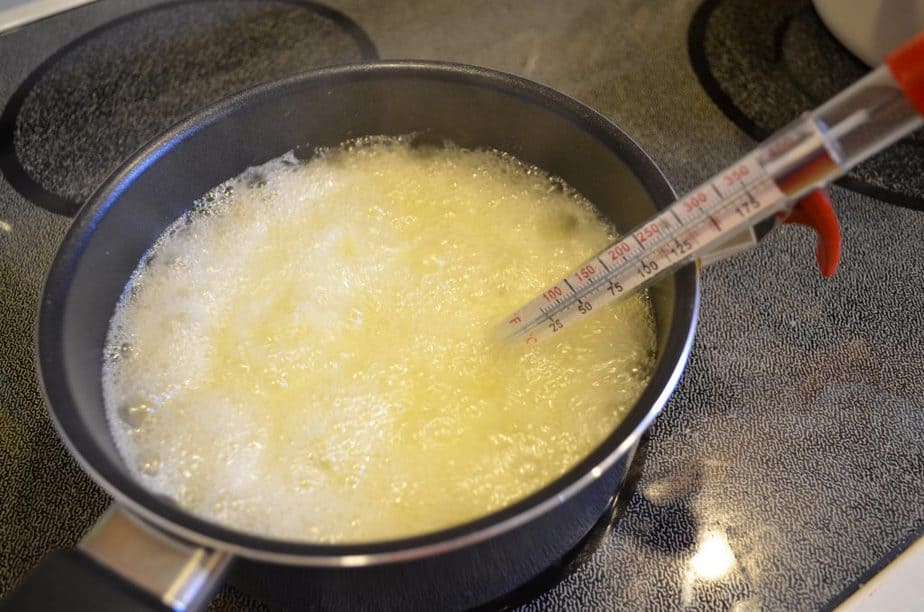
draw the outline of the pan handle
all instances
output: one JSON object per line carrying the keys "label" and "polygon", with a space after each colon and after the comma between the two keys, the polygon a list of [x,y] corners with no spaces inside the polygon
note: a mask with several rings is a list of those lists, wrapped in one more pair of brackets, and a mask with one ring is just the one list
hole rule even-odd
{"label": "pan handle", "polygon": [[229,566],[231,558],[227,553],[205,549],[173,539],[151,527],[114,503],[84,537],[76,549],[53,551],[16,588],[0,605],[2,612],[130,610],[152,611],[204,609],[220,583]]}

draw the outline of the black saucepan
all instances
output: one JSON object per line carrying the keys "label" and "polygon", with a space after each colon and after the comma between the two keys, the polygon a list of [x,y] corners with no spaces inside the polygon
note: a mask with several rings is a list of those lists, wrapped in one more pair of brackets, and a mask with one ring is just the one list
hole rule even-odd
{"label": "black saucepan", "polygon": [[212,186],[294,148],[303,153],[362,135],[385,134],[449,140],[463,147],[501,149],[563,178],[593,202],[622,231],[628,230],[674,199],[671,188],[646,154],[608,120],[572,99],[536,83],[477,67],[421,62],[390,62],[324,69],[247,91],[200,112],[140,151],[107,181],[76,217],[49,272],[41,303],[38,330],[38,363],[50,413],[60,435],[81,467],[116,500],[113,508],[75,550],[53,552],[5,603],[13,609],[112,608],[204,605],[213,586],[225,578],[268,601],[300,608],[450,609],[471,607],[489,601],[529,580],[558,559],[588,532],[621,484],[639,438],[663,406],[681,375],[691,344],[698,307],[697,279],[690,265],[650,290],[658,332],[658,360],[651,381],[625,420],[590,456],[548,486],[510,507],[467,524],[423,536],[368,544],[315,545],[257,537],[203,520],[145,489],[133,479],[117,452],[104,417],[101,383],[102,354],[108,323],[121,292],[141,256],[169,224]]}

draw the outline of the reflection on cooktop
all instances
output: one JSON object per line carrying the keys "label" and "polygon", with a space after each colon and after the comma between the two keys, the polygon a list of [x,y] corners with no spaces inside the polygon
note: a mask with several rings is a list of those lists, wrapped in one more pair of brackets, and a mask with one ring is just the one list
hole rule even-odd
{"label": "reflection on cooktop", "polygon": [[643,470],[649,442],[649,435],[647,431],[641,438],[622,487],[611,500],[608,507],[591,530],[578,544],[556,563],[525,584],[494,601],[477,608],[477,612],[487,612],[495,610],[512,610],[531,602],[574,574],[580,567],[588,563],[605,538],[609,535],[628,507],[629,500],[638,497],[637,486]]}
{"label": "reflection on cooktop", "polygon": [[63,47],[39,66],[14,93],[0,118],[0,167],[11,184],[30,201],[61,214],[73,214],[111,172],[138,147],[193,111],[237,91],[315,67],[377,58],[376,49],[363,31],[345,15],[318,4],[293,0],[210,0],[206,2],[181,1],[136,12],[103,25]]}
{"label": "reflection on cooktop", "polygon": [[[724,113],[753,138],[762,140],[803,113],[821,104],[868,72],[869,68],[857,59],[830,34],[807,0],[780,0],[773,2],[758,0],[706,0],[695,13],[688,34],[688,51],[695,71],[703,87]],[[919,131],[854,169],[837,183],[847,188],[893,203],[924,211],[924,133]]]}

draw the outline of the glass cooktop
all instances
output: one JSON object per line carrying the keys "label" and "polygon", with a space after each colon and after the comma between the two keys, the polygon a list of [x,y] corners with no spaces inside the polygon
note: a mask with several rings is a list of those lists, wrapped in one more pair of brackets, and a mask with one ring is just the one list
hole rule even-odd
{"label": "glass cooktop", "polygon": [[[650,154],[678,192],[691,187],[755,145],[751,133],[736,124],[722,100],[755,106],[763,85],[762,74],[734,74],[734,63],[754,67],[763,46],[743,41],[778,40],[765,28],[787,27],[777,38],[797,47],[814,33],[810,2],[779,3],[796,17],[753,19],[747,0],[497,2],[485,0],[387,3],[226,0],[193,1],[101,0],[0,33],[0,416],[0,595],[8,591],[49,550],[73,545],[110,502],[70,459],[47,419],[33,366],[33,325],[43,275],[73,213],[106,175],[139,145],[195,108],[248,86],[322,65],[386,58],[437,59],[484,65],[540,81],[579,99],[612,119]],[[845,254],[839,274],[826,281],[813,269],[813,237],[802,229],[786,226],[750,252],[702,271],[701,319],[689,366],[670,403],[654,425],[628,491],[620,499],[612,516],[584,544],[538,581],[490,606],[528,610],[645,609],[813,609],[834,607],[923,533],[924,519],[924,297],[918,271],[924,268],[924,215],[913,206],[924,197],[919,184],[874,173],[863,178],[885,191],[832,187],[831,196],[843,225]],[[257,610],[263,605],[226,586],[211,606],[216,610]],[[811,80],[821,57],[795,54],[786,69]],[[912,166],[920,153],[913,138],[905,154],[888,167]],[[785,119],[775,106],[766,124]],[[781,92],[779,73],[767,82]],[[717,105],[714,88],[726,88]]]}

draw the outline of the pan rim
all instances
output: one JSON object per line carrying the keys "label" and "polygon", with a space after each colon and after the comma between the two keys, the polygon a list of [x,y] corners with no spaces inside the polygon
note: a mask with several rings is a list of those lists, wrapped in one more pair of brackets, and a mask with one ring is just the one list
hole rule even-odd
{"label": "pan rim", "polygon": [[544,85],[492,69],[456,63],[409,60],[392,60],[323,68],[262,85],[231,96],[188,117],[134,153],[103,185],[79,211],[55,255],[43,289],[36,326],[37,368],[46,405],[56,431],[81,468],[119,504],[147,522],[182,540],[254,560],[299,566],[353,567],[403,562],[451,552],[502,535],[537,518],[578,494],[632,449],[663,408],[680,379],[691,350],[699,309],[699,280],[693,263],[674,272],[675,297],[667,341],[650,381],[624,420],[586,457],[550,483],[508,507],[448,529],[393,540],[362,543],[323,544],[271,538],[240,531],[203,519],[163,500],[132,479],[119,484],[103,474],[82,452],[91,441],[77,441],[60,419],[57,411],[74,408],[66,376],[57,357],[58,341],[42,329],[56,329],[62,319],[72,271],[96,225],[132,181],[178,143],[241,108],[293,88],[331,85],[344,80],[386,78],[421,78],[463,82],[502,91],[561,114],[613,150],[625,161],[659,208],[668,205],[676,196],[660,169],[633,140],[608,119],[578,101]]}

